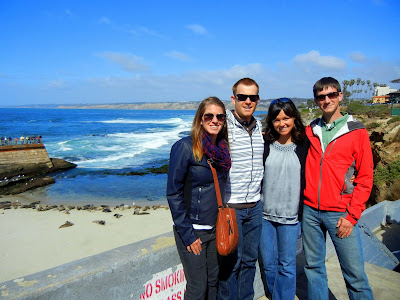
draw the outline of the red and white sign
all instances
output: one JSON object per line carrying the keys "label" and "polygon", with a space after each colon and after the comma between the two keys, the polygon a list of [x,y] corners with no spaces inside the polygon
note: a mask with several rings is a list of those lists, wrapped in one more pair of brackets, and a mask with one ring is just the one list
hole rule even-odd
{"label": "red and white sign", "polygon": [[155,274],[153,274],[153,278],[144,284],[144,292],[140,296],[140,300],[150,299],[165,300],[182,300],[184,297],[184,293],[186,285],[186,281],[182,263],[174,267],[175,271],[172,271],[173,267]]}

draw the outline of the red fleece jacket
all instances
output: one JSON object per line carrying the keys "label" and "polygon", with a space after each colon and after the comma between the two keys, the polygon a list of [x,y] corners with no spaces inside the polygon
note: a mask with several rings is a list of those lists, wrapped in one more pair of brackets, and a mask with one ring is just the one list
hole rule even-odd
{"label": "red fleece jacket", "polygon": [[[306,127],[307,138],[311,141],[306,163],[306,187],[304,193],[304,204],[319,210],[335,211],[347,213],[345,218],[355,225],[360,217],[365,208],[365,204],[369,198],[373,183],[373,160],[370,142],[368,134],[364,126],[350,116],[347,123],[339,131],[329,144],[324,152],[321,146],[322,136],[321,123],[319,118]],[[356,176],[353,183],[349,182],[353,174]]]}

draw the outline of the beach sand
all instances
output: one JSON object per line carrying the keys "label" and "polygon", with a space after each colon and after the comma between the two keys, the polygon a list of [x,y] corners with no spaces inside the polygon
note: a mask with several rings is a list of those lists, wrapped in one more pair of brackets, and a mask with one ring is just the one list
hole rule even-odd
{"label": "beach sand", "polygon": [[[172,220],[170,210],[165,208],[148,209],[144,215],[134,214],[135,209],[131,208],[122,210],[110,205],[111,212],[104,212],[100,210],[81,210],[73,209],[67,214],[63,211],[56,209],[41,211],[31,208],[22,208],[0,209],[0,282],[18,278],[86,257],[168,232],[172,230]],[[58,228],[67,221],[72,222],[73,226]],[[16,198],[2,197],[0,202],[9,201]],[[92,222],[97,220],[106,221],[104,226]],[[117,218],[113,215],[118,213],[123,217]]]}

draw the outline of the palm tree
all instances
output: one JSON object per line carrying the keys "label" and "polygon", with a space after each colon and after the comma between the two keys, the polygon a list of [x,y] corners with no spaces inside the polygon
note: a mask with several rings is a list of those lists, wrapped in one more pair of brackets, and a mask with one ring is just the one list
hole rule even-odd
{"label": "palm tree", "polygon": [[342,81],[343,87],[343,96],[344,104],[346,105],[348,101],[351,94],[348,90],[349,80],[344,80]]}
{"label": "palm tree", "polygon": [[373,84],[374,90],[375,93],[375,90],[378,85],[378,83],[374,82]]}
{"label": "palm tree", "polygon": [[[365,81],[363,80],[361,81],[362,89],[365,84]],[[365,94],[364,97],[365,99]]]}
{"label": "palm tree", "polygon": [[[367,80],[367,84],[368,90],[371,90],[371,81],[369,80]],[[369,94],[368,97],[369,98],[371,98]]]}
{"label": "palm tree", "polygon": [[351,91],[351,95],[353,95],[353,85],[355,84],[355,80],[353,79],[351,79],[349,84],[352,90]]}
{"label": "palm tree", "polygon": [[[357,78],[356,82],[357,88],[358,89],[361,82],[361,78]],[[357,93],[359,93],[359,90],[357,90]]]}

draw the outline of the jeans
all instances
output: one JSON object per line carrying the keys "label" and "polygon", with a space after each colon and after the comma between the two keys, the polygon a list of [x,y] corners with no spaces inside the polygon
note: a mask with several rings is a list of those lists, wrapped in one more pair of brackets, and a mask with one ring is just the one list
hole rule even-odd
{"label": "jeans", "polygon": [[239,241],[237,250],[227,256],[221,258],[218,295],[218,299],[228,299],[253,300],[254,294],[253,283],[256,270],[256,262],[258,258],[258,250],[262,226],[262,206],[260,200],[254,207],[250,208],[235,209],[239,235]]}
{"label": "jeans", "polygon": [[337,231],[336,225],[343,212],[325,211],[320,211],[305,205],[304,207],[302,224],[303,230],[303,242],[306,261],[305,272],[308,282],[308,299],[328,299],[328,284],[325,264],[326,250],[326,232],[328,232],[334,245],[340,264],[343,276],[346,284],[348,295],[351,300],[360,299],[373,299],[372,291],[369,285],[367,276],[364,269],[364,263],[362,247],[359,229],[358,225],[354,226],[350,236],[342,239],[336,235]]}
{"label": "jeans", "polygon": [[196,233],[202,242],[200,255],[196,255],[188,251],[174,225],[173,229],[177,248],[184,270],[187,283],[186,284],[186,290],[183,298],[188,300],[199,299],[215,300],[217,298],[218,280],[219,265],[218,264],[218,256],[216,246],[216,239],[215,230],[196,230]]}
{"label": "jeans", "polygon": [[300,223],[294,224],[282,224],[263,219],[262,224],[262,231],[259,250],[260,258],[259,262],[260,266],[260,270],[264,285],[266,295],[271,295],[273,300],[286,300],[295,299],[296,287],[296,249],[298,236],[300,227]]}

